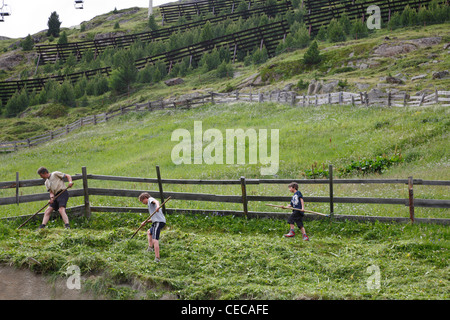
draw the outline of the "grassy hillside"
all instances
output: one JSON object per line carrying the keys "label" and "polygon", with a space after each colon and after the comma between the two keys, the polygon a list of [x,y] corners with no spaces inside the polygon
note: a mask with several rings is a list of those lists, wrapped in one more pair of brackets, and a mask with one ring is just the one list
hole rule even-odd
{"label": "grassy hillside", "polygon": [[[288,239],[282,237],[288,225],[280,220],[255,219],[249,220],[233,217],[170,215],[161,239],[161,263],[153,263],[154,255],[145,251],[147,241],[143,232],[132,240],[127,240],[144,216],[104,214],[87,221],[81,219],[73,221],[74,230],[65,230],[55,224],[40,233],[33,230],[37,225],[30,226],[19,232],[13,229],[18,225],[0,222],[0,261],[31,269],[38,272],[64,277],[68,266],[75,265],[80,267],[82,275],[81,288],[111,299],[353,299],[449,299],[448,288],[449,230],[439,226],[384,224],[309,222],[305,225],[312,241],[304,242],[299,237]],[[379,276],[379,288],[373,280],[377,271]]]}
{"label": "grassy hillside", "polygon": [[[97,126],[88,126],[47,144],[26,150],[0,155],[0,181],[15,181],[15,172],[19,172],[21,179],[37,179],[36,171],[41,165],[53,170],[60,170],[72,174],[81,173],[81,166],[87,166],[88,173],[140,177],[156,177],[155,166],[159,165],[164,178],[187,178],[220,179],[245,177],[250,178],[261,178],[261,163],[258,157],[257,164],[249,164],[247,151],[245,164],[226,163],[225,157],[222,164],[187,164],[175,165],[172,158],[172,151],[179,142],[170,140],[175,129],[187,129],[194,137],[194,121],[202,121],[203,133],[208,129],[216,129],[222,132],[224,149],[226,145],[226,129],[268,129],[270,142],[270,129],[279,129],[279,169],[274,177],[300,179],[308,177],[312,167],[323,168],[333,163],[337,176],[347,177],[360,174],[358,170],[345,173],[345,169],[355,161],[400,155],[402,161],[397,162],[382,173],[371,173],[368,177],[392,177],[405,179],[409,176],[424,179],[449,179],[447,147],[448,143],[449,109],[441,106],[396,108],[374,107],[329,106],[298,108],[273,103],[255,104],[238,103],[227,105],[207,105],[191,110],[168,110],[137,114],[130,114]],[[336,196],[407,197],[407,189],[397,185],[380,187],[375,185],[363,186],[338,185],[335,189]],[[343,204],[338,206],[336,213],[404,216],[407,212],[406,208],[399,206],[360,206]],[[240,187],[212,186],[171,186],[164,189],[174,191],[189,190],[221,194],[239,194]],[[414,194],[418,198],[446,198],[446,187],[417,187]],[[93,196],[92,205],[123,205],[136,206],[136,199],[115,199]],[[156,186],[92,181],[91,186],[158,190]],[[266,186],[261,189],[249,185],[250,194],[273,194],[286,195],[285,186]],[[2,207],[3,216],[25,214],[40,204]],[[214,208],[214,204],[174,201],[173,206],[180,208]],[[417,216],[446,217],[446,210],[417,208]],[[327,195],[327,187],[310,185],[301,190],[308,195]],[[22,193],[43,192],[42,188],[21,189]],[[241,209],[239,205],[222,204],[219,208]],[[3,190],[0,194],[4,196],[14,196],[14,190]],[[256,203],[249,209],[267,209],[264,205]],[[326,205],[310,205],[322,210]],[[203,150],[210,144],[203,141]],[[73,205],[82,199],[73,199]]]}
{"label": "grassy hillside", "polygon": [[[435,90],[446,90],[450,84],[450,77],[433,78],[433,72],[450,70],[450,63],[447,45],[450,41],[448,30],[449,23],[432,25],[407,27],[392,31],[385,27],[372,33],[367,37],[355,41],[349,36],[342,42],[319,41],[319,48],[324,59],[318,66],[306,67],[302,62],[306,48],[298,49],[283,49],[281,54],[261,64],[253,64],[251,59],[238,61],[232,66],[233,76],[218,78],[216,70],[206,71],[203,67],[186,72],[170,73],[166,78],[181,76],[185,81],[183,85],[168,87],[162,82],[134,82],[130,93],[118,94],[111,91],[104,93],[77,93],[79,88],[74,88],[76,99],[66,106],[55,97],[47,97],[46,103],[37,103],[35,97],[26,110],[21,111],[18,117],[0,117],[0,141],[9,141],[22,139],[49,131],[54,126],[60,127],[72,122],[82,116],[94,114],[124,105],[208,90],[221,91],[238,89],[243,91],[256,90],[266,91],[282,89],[288,87],[301,93],[306,93],[309,84],[315,81],[326,83],[336,83],[332,91],[345,90],[355,92],[376,90],[413,94],[431,93]],[[75,64],[71,62],[52,64],[36,67],[36,54],[32,52],[24,52],[19,48],[5,47],[0,59],[6,63],[1,75],[2,80],[13,80],[31,77],[41,77],[102,67],[111,66],[115,51],[111,51],[90,62],[83,60]],[[103,15],[82,24],[85,28],[66,30],[69,42],[91,40],[99,36],[114,36],[149,31],[146,21],[146,10],[133,8]],[[171,48],[183,39],[193,37],[180,34],[165,42],[166,47]],[[137,45],[134,55],[138,55],[154,48],[150,45],[140,50]],[[40,44],[47,44],[49,40],[43,35],[35,35]],[[391,76],[399,79],[403,82],[395,85],[386,80]],[[383,55],[391,48],[406,48],[390,55]],[[7,56],[17,57],[19,64],[9,64]],[[286,41],[294,48],[299,46],[290,40],[293,36]],[[293,30],[298,30],[299,23],[295,21],[292,25]],[[120,29],[112,29],[116,21],[121,25]],[[156,19],[159,24],[161,18],[155,10]],[[415,76],[426,75],[419,80],[414,80]],[[262,79],[257,82],[248,79]],[[10,45],[11,39],[4,43]],[[2,106],[4,114],[6,106]]]}
{"label": "grassy hillside", "polygon": [[[72,218],[72,230],[63,230],[59,219],[50,222],[47,229],[37,232],[38,220],[17,231],[18,221],[0,220],[0,262],[63,278],[69,265],[78,265],[82,273],[82,288],[113,299],[382,299],[448,299],[450,234],[447,226],[316,221],[306,221],[305,226],[311,241],[303,242],[299,236],[289,239],[281,237],[288,229],[287,221],[214,215],[169,215],[161,237],[161,264],[153,263],[153,254],[147,252],[144,231],[132,240],[127,240],[147,215],[131,214],[94,213],[90,220]],[[334,105],[300,107],[271,103],[235,103],[224,105],[209,104],[190,110],[164,110],[142,113],[131,113],[101,124],[81,128],[64,137],[39,146],[0,156],[0,181],[14,181],[18,171],[21,179],[37,179],[36,170],[41,166],[75,175],[85,166],[93,174],[156,178],[155,166],[159,164],[163,178],[184,179],[284,178],[293,180],[313,177],[311,170],[335,166],[335,177],[388,178],[450,180],[448,143],[450,119],[449,108],[440,106],[404,107],[369,107]],[[364,39],[339,43],[319,42],[321,53],[327,59],[315,68],[303,68],[302,59],[306,49],[285,52],[259,65],[240,62],[234,66],[234,77],[218,78],[215,71],[194,70],[184,78],[184,84],[169,88],[164,83],[136,84],[129,95],[105,94],[87,97],[87,106],[66,107],[54,102],[31,107],[18,118],[0,118],[0,139],[12,140],[36,134],[73,121],[78,117],[132,103],[202,91],[234,89],[246,83],[242,90],[277,90],[291,84],[301,93],[308,89],[303,84],[318,80],[341,80],[338,90],[354,91],[380,89],[414,92],[448,88],[450,79],[432,79],[431,71],[450,69],[450,61],[443,46],[450,41],[447,24],[396,30],[394,34],[381,30]],[[202,121],[202,130],[216,129],[225,137],[227,129],[279,129],[279,168],[275,175],[261,176],[262,163],[250,164],[247,156],[244,164],[175,164],[171,153],[178,143],[170,138],[176,129],[187,129],[194,137],[194,121]],[[407,187],[399,185],[334,185],[335,196],[408,198]],[[335,204],[335,214],[408,217],[408,207],[388,205]],[[374,58],[374,52],[382,44],[434,36],[442,37],[437,44],[421,47],[407,54]],[[165,191],[198,192],[216,194],[241,194],[240,186],[184,186],[166,185]],[[242,210],[241,205],[231,204],[173,200],[169,208]],[[0,207],[0,218],[33,213],[45,204],[40,202]],[[414,197],[426,199],[448,199],[448,187],[415,186]],[[92,206],[142,206],[137,199],[90,196]],[[157,185],[89,180],[90,187],[157,190]],[[290,195],[285,185],[257,186],[248,185],[247,193],[253,195]],[[361,173],[365,162],[377,158],[397,160],[380,172]],[[416,208],[416,217],[448,218],[448,209]],[[301,185],[304,196],[328,196],[328,187],[321,185]],[[104,16],[78,34],[101,28],[109,29],[116,22]],[[400,85],[387,84],[384,78],[401,72],[406,80]],[[328,204],[306,203],[306,209],[328,213]],[[250,202],[250,211],[269,211],[264,203]],[[46,192],[43,187],[20,188],[21,194]],[[261,75],[260,87],[249,87],[248,78]],[[15,189],[0,190],[0,197],[15,196]],[[373,278],[374,270],[379,270],[380,286],[374,288]],[[80,205],[82,198],[71,198],[69,206]],[[413,81],[412,76],[427,73],[421,81]],[[427,57],[432,54],[436,62],[429,62]],[[74,188],[81,188],[81,181],[76,181]],[[72,31],[68,38],[75,37],[78,31]],[[371,66],[361,69],[361,62]],[[136,30],[130,21],[129,30]],[[203,150],[210,142],[203,141]],[[55,116],[62,109],[63,116]]]}

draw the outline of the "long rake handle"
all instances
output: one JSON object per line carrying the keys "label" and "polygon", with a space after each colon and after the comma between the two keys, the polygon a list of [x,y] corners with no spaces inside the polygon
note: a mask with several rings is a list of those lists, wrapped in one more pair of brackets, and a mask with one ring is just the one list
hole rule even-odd
{"label": "long rake handle", "polygon": [[130,240],[133,239],[133,238],[138,232],[151,218],[160,208],[162,208],[165,203],[169,201],[171,197],[170,196],[161,204],[160,204],[159,208],[156,210],[144,221],[145,223],[140,225],[139,227],[134,233],[131,237]]}
{"label": "long rake handle", "polygon": [[298,211],[310,213],[324,216],[328,217],[330,215],[328,215],[321,213],[313,211],[307,210],[303,210],[295,208],[290,207],[288,208],[278,205],[268,204],[265,205],[269,206],[276,207],[284,209],[290,209]]}
{"label": "long rake handle", "polygon": [[[44,206],[31,216],[23,223],[17,228],[19,229],[29,222],[29,221],[39,213],[51,203],[49,202],[47,202],[45,206]],[[53,201],[57,199],[61,194],[69,189],[69,187],[68,187],[63,190],[57,195],[54,197]]]}

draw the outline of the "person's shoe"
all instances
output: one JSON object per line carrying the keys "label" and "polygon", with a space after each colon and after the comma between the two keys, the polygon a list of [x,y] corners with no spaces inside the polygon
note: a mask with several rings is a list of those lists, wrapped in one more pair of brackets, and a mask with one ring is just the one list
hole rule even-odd
{"label": "person's shoe", "polygon": [[291,230],[290,230],[288,234],[284,234],[284,237],[294,237],[295,236],[295,232]]}
{"label": "person's shoe", "polygon": [[147,246],[149,247],[145,250],[149,252],[154,252],[154,248],[149,246]]}
{"label": "person's shoe", "polygon": [[155,258],[154,262],[159,263],[160,261],[160,259],[159,258]]}
{"label": "person's shoe", "polygon": [[65,229],[70,229],[70,224],[65,224]]}
{"label": "person's shoe", "polygon": [[309,237],[305,234],[303,236],[303,240],[305,241],[309,241]]}
{"label": "person's shoe", "polygon": [[47,226],[44,224],[40,224],[38,228],[38,230],[41,230],[45,228]]}

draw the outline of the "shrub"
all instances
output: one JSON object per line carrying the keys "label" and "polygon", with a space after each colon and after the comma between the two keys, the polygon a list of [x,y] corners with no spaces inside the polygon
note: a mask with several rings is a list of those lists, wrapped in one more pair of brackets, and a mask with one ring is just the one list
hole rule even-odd
{"label": "shrub", "polygon": [[74,90],[71,84],[67,81],[66,81],[61,84],[57,90],[56,97],[57,102],[69,107],[73,107],[76,105],[75,102],[75,95]]}
{"label": "shrub", "polygon": [[141,83],[151,83],[152,80],[151,65],[147,65],[144,69],[140,70],[138,74],[138,82]]}
{"label": "shrub", "polygon": [[297,84],[298,85],[296,85],[299,90],[304,90],[308,88],[309,86],[309,82],[304,82],[304,80],[302,79],[300,79]]}
{"label": "shrub", "polygon": [[303,59],[305,64],[310,65],[314,65],[319,63],[322,61],[322,57],[318,48],[318,45],[316,41],[314,41],[310,46],[306,53],[305,52],[304,57]]}
{"label": "shrub", "polygon": [[228,77],[232,77],[233,75],[233,69],[231,63],[227,63],[226,61],[223,61],[219,66],[217,69],[217,74],[216,72],[217,77],[222,78]]}
{"label": "shrub", "polygon": [[317,40],[324,41],[327,39],[327,29],[325,25],[321,25],[317,34],[316,37]]}
{"label": "shrub", "polygon": [[211,53],[207,53],[203,55],[200,61],[200,66],[202,66],[203,67],[205,71],[210,71],[215,69],[221,64],[220,57],[218,50],[214,48]]}
{"label": "shrub", "polygon": [[34,46],[34,42],[29,33],[28,35],[21,43],[22,49],[25,51],[30,51],[32,50]]}
{"label": "shrub", "polygon": [[113,61],[114,69],[110,77],[110,87],[117,93],[129,92],[131,84],[136,80],[137,76],[137,70],[135,66],[133,55],[130,51],[121,50],[114,54]]}
{"label": "shrub", "polygon": [[368,36],[368,31],[369,31],[366,24],[361,21],[361,20],[356,18],[353,22],[352,24],[351,31],[351,35],[354,39],[358,39],[363,38]]}
{"label": "shrub", "polygon": [[267,61],[268,59],[268,54],[267,50],[265,46],[263,46],[262,49],[256,48],[252,55],[252,60],[253,64],[258,65],[256,64],[261,64]]}
{"label": "shrub", "polygon": [[20,92],[16,91],[14,95],[9,99],[6,105],[5,115],[8,117],[13,117],[17,115],[28,107],[29,101],[28,93],[27,92],[26,88],[23,88]]}
{"label": "shrub", "polygon": [[374,159],[363,159],[356,161],[352,161],[350,165],[340,169],[339,172],[343,175],[358,173],[366,174],[371,173],[376,173],[381,174],[387,170],[391,166],[394,164],[403,162],[402,154],[397,153],[390,157],[384,155],[378,156]]}
{"label": "shrub", "polygon": [[345,41],[346,37],[345,36],[344,30],[342,26],[336,19],[332,19],[329,24],[328,27],[328,40],[331,42],[336,42]]}
{"label": "shrub", "polygon": [[60,36],[57,43],[60,45],[65,44],[69,43],[68,42],[68,40],[67,35],[65,31],[63,31]]}

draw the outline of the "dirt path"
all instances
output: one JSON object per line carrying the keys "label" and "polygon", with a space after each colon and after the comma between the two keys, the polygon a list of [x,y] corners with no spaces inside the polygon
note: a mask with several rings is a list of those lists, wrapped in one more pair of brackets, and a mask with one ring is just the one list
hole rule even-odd
{"label": "dirt path", "polygon": [[0,300],[89,300],[96,299],[94,296],[76,289],[68,289],[66,283],[63,279],[55,282],[49,282],[47,277],[36,274],[29,270],[23,270],[0,265]]}

